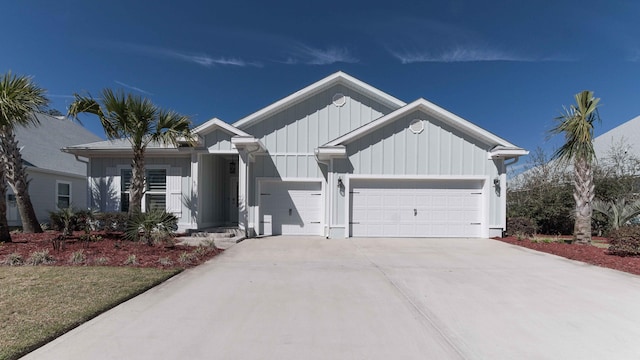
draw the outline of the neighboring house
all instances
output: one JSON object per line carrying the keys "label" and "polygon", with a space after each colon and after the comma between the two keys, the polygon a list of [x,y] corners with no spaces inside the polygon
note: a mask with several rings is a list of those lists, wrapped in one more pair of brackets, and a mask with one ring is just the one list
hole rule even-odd
{"label": "neighboring house", "polygon": [[[199,141],[196,147],[169,147],[157,145],[149,147],[146,154],[147,188],[143,202],[143,209],[162,208],[177,214],[181,231],[236,224],[250,236],[283,234],[294,235],[319,235],[335,238],[355,236],[432,237],[478,237],[499,236],[505,228],[506,198],[506,166],[529,152],[423,99],[408,104],[339,71],[232,124],[214,118],[194,129]],[[130,176],[131,149],[127,140],[107,141],[67,147],[64,151],[90,158],[88,177],[93,194],[91,207],[104,211],[124,211],[128,205],[128,180]]]}
{"label": "neighboring house", "polygon": [[[100,140],[98,136],[90,132],[78,123],[63,117],[55,117],[43,114],[36,114],[40,124],[36,126],[24,127],[17,127],[15,133],[24,163],[26,165],[29,181],[29,194],[37,217],[40,222],[49,222],[49,212],[71,205],[77,208],[85,209],[87,202],[87,160],[79,161],[74,155],[62,152],[61,148],[66,146]],[[13,192],[9,186],[7,198],[7,219],[10,226],[18,226],[22,225]]]}
{"label": "neighboring house", "polygon": [[[619,151],[640,159],[640,115],[594,138],[593,144],[597,159],[600,160],[607,160],[612,154],[610,153]],[[618,156],[623,154],[617,154]]]}

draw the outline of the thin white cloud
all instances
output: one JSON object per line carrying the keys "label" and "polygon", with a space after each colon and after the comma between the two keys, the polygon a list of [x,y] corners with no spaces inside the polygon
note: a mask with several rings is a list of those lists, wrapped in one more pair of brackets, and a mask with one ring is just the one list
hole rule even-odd
{"label": "thin white cloud", "polygon": [[333,46],[323,49],[313,47],[303,44],[297,44],[290,53],[289,57],[280,63],[289,64],[323,65],[327,65],[335,63],[357,63],[360,61],[355,57],[353,56],[347,48]]}
{"label": "thin white cloud", "polygon": [[403,64],[420,63],[425,62],[444,63],[467,62],[493,62],[497,61],[514,62],[528,62],[567,61],[576,61],[570,57],[562,56],[535,57],[525,56],[510,52],[488,48],[470,47],[457,47],[439,52],[433,51],[400,51],[391,49],[387,49],[392,56],[396,58]]}
{"label": "thin white cloud", "polygon": [[640,62],[640,49],[634,48],[636,49],[632,49],[630,53],[626,58],[627,61],[632,62]]}
{"label": "thin white cloud", "polygon": [[488,49],[457,47],[452,49],[440,52],[416,51],[401,51],[389,50],[389,52],[403,64],[426,62],[441,62],[445,63],[460,62],[474,62],[497,61],[525,62],[536,61],[536,60],[498,50]]}
{"label": "thin white cloud", "polygon": [[207,67],[212,67],[218,65],[226,66],[249,67],[262,67],[262,64],[258,62],[251,62],[239,58],[227,57],[215,57],[205,54],[188,53],[170,49],[150,46],[146,45],[132,44],[118,44],[128,50],[144,54],[149,56],[158,57],[170,58],[192,63]]}
{"label": "thin white cloud", "polygon": [[114,80],[115,83],[131,90],[132,90],[145,94],[149,95],[153,95],[153,94],[147,91],[142,89],[125,83],[117,80]]}

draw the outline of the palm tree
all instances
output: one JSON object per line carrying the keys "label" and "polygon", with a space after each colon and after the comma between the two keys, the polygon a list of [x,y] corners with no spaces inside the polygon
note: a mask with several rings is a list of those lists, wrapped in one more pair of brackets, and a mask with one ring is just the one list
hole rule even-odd
{"label": "palm tree", "polygon": [[[33,83],[30,77],[22,76],[17,76],[8,72],[0,77],[0,145],[3,169],[3,176],[12,188],[16,196],[16,201],[21,218],[24,232],[29,233],[42,231],[31,202],[28,190],[29,183],[25,165],[22,160],[18,143],[14,134],[15,127],[20,126],[38,125],[40,123],[34,113],[41,111],[50,101],[45,97],[45,90]],[[0,217],[6,217],[6,212],[0,215]]]}
{"label": "palm tree", "polygon": [[599,98],[593,98],[593,91],[583,91],[575,95],[576,104],[564,109],[563,113],[557,118],[558,124],[550,130],[550,134],[565,134],[565,143],[554,154],[552,158],[560,161],[560,163],[568,164],[572,163],[574,175],[574,197],[576,204],[575,212],[574,241],[579,244],[591,244],[592,201],[594,197],[594,186],[592,166],[596,158],[593,146],[593,135],[594,123],[600,120],[598,109]]}
{"label": "palm tree", "polygon": [[190,142],[194,139],[190,129],[190,119],[175,112],[161,109],[147,99],[120,91],[115,92],[109,89],[103,89],[101,99],[97,100],[89,96],[74,95],[75,99],[69,107],[69,116],[77,118],[80,113],[94,114],[98,117],[105,131],[106,137],[111,140],[126,138],[130,142],[133,153],[132,164],[132,173],[130,189],[130,197],[128,213],[130,217],[141,211],[142,200],[144,193],[145,153],[147,146],[151,143],[158,143],[177,146],[180,140],[185,140]]}
{"label": "palm tree", "polygon": [[0,173],[0,243],[5,242],[11,242],[11,237],[8,224],[7,217],[7,201],[6,197],[7,191],[7,185],[4,176]]}
{"label": "palm tree", "polygon": [[629,202],[624,197],[613,201],[606,202],[601,200],[596,199],[592,203],[593,210],[603,214],[608,220],[613,230],[616,230],[628,223],[640,214],[640,201]]}

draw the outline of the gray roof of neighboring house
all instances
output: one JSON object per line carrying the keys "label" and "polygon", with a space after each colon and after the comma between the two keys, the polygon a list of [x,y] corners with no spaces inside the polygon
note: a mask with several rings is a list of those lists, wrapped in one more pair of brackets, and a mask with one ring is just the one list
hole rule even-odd
{"label": "gray roof of neighboring house", "polygon": [[101,138],[88,130],[78,123],[66,118],[60,118],[38,113],[37,118],[40,122],[39,126],[17,127],[15,133],[21,152],[23,160],[27,165],[32,167],[86,176],[86,164],[76,160],[75,156],[61,151],[63,147],[102,140]]}
{"label": "gray roof of neighboring house", "polygon": [[640,157],[640,115],[614,128],[595,138],[593,143],[597,158],[602,159],[606,158],[609,154],[612,148],[619,148],[620,146],[624,146],[625,150],[638,157]]}

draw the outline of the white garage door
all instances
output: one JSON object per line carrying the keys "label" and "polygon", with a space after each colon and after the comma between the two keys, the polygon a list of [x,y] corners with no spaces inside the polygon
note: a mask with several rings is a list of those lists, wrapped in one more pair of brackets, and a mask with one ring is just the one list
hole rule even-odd
{"label": "white garage door", "polygon": [[351,236],[375,237],[481,237],[482,180],[386,180],[356,179],[351,181]]}
{"label": "white garage door", "polygon": [[294,182],[269,181],[261,183],[260,192],[260,226],[262,235],[322,235],[322,188],[320,182]]}

